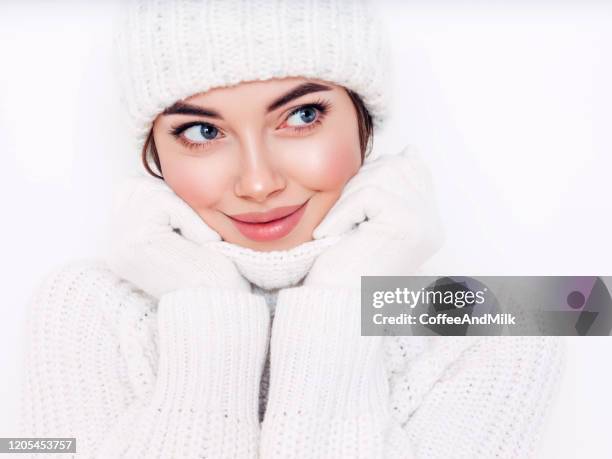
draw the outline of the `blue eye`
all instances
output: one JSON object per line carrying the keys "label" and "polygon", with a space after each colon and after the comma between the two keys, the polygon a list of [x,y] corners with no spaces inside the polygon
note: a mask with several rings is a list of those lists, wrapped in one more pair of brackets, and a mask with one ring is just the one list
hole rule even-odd
{"label": "blue eye", "polygon": [[[317,109],[311,106],[306,106],[298,109],[291,114],[287,120],[288,124],[291,126],[301,126],[305,125],[312,123],[316,119],[317,115]],[[288,121],[294,118],[299,122],[303,122],[305,124],[292,124]]]}
{"label": "blue eye", "polygon": [[208,124],[197,124],[188,128],[183,131],[183,135],[190,141],[196,143],[205,143],[216,138],[218,134],[219,130],[215,126]]}

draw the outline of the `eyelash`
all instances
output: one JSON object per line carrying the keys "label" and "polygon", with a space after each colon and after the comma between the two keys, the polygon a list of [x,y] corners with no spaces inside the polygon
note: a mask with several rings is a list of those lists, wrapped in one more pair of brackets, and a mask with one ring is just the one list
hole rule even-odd
{"label": "eyelash", "polygon": [[[329,112],[332,106],[331,102],[319,98],[317,101],[299,106],[288,114],[284,121],[286,122],[289,118],[305,108],[313,108],[317,110],[317,118],[312,122],[303,126],[292,126],[293,131],[301,135],[303,135],[320,125],[322,121]],[[214,139],[207,142],[201,143],[192,142],[184,138],[181,134],[186,130],[194,126],[203,125],[213,126],[220,131],[214,124],[200,121],[194,121],[170,128],[172,129],[168,132],[172,135],[187,148],[194,149],[208,148],[210,144],[219,139]]]}

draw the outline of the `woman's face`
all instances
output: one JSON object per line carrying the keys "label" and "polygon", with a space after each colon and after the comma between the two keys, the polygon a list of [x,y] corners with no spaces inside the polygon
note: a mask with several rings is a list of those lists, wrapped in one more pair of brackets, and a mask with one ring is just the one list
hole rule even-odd
{"label": "woman's face", "polygon": [[[153,135],[165,181],[223,240],[260,251],[285,250],[311,240],[312,233],[339,197],[345,184],[360,169],[361,159],[356,110],[345,88],[321,81],[301,78],[286,78],[244,83],[231,87],[218,88],[193,96],[166,109],[154,122]],[[259,224],[238,220],[259,220]]]}

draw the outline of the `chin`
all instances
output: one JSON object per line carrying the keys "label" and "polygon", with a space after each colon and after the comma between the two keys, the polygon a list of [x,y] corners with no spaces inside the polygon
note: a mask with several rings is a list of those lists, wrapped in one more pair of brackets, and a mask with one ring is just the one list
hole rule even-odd
{"label": "chin", "polygon": [[263,242],[251,240],[239,234],[237,235],[232,234],[227,237],[222,237],[225,241],[239,246],[263,252],[282,250],[288,250],[302,244],[313,240],[312,235],[312,231],[310,231],[310,236],[289,234],[285,237],[270,241]]}

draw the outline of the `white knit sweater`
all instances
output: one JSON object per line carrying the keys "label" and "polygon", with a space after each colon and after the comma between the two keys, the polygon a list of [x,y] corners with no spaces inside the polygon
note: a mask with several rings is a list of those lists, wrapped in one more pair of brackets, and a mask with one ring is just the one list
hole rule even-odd
{"label": "white knit sweater", "polygon": [[[564,339],[559,337],[386,337],[383,351],[390,395],[370,412],[317,411],[308,393],[334,401],[345,397],[343,380],[326,388],[326,394],[316,394],[316,387],[300,387],[299,372],[302,356],[316,351],[317,327],[312,327],[310,340],[300,344],[305,349],[272,348],[272,369],[269,364],[270,347],[260,336],[269,334],[268,313],[281,312],[299,324],[316,323],[326,311],[346,306],[359,307],[358,293],[303,287],[300,282],[327,243],[315,240],[288,251],[263,253],[226,244],[226,252],[253,286],[252,293],[210,288],[188,289],[168,293],[158,301],[113,274],[101,260],[91,259],[68,263],[48,275],[33,297],[28,312],[29,328],[21,430],[26,437],[77,437],[77,452],[83,457],[206,457],[210,458],[289,457],[345,458],[354,457],[457,458],[525,458],[534,456],[546,415],[564,369]],[[217,326],[239,327],[229,340]],[[278,384],[269,386],[270,373]],[[239,314],[249,320],[233,321]]]}

